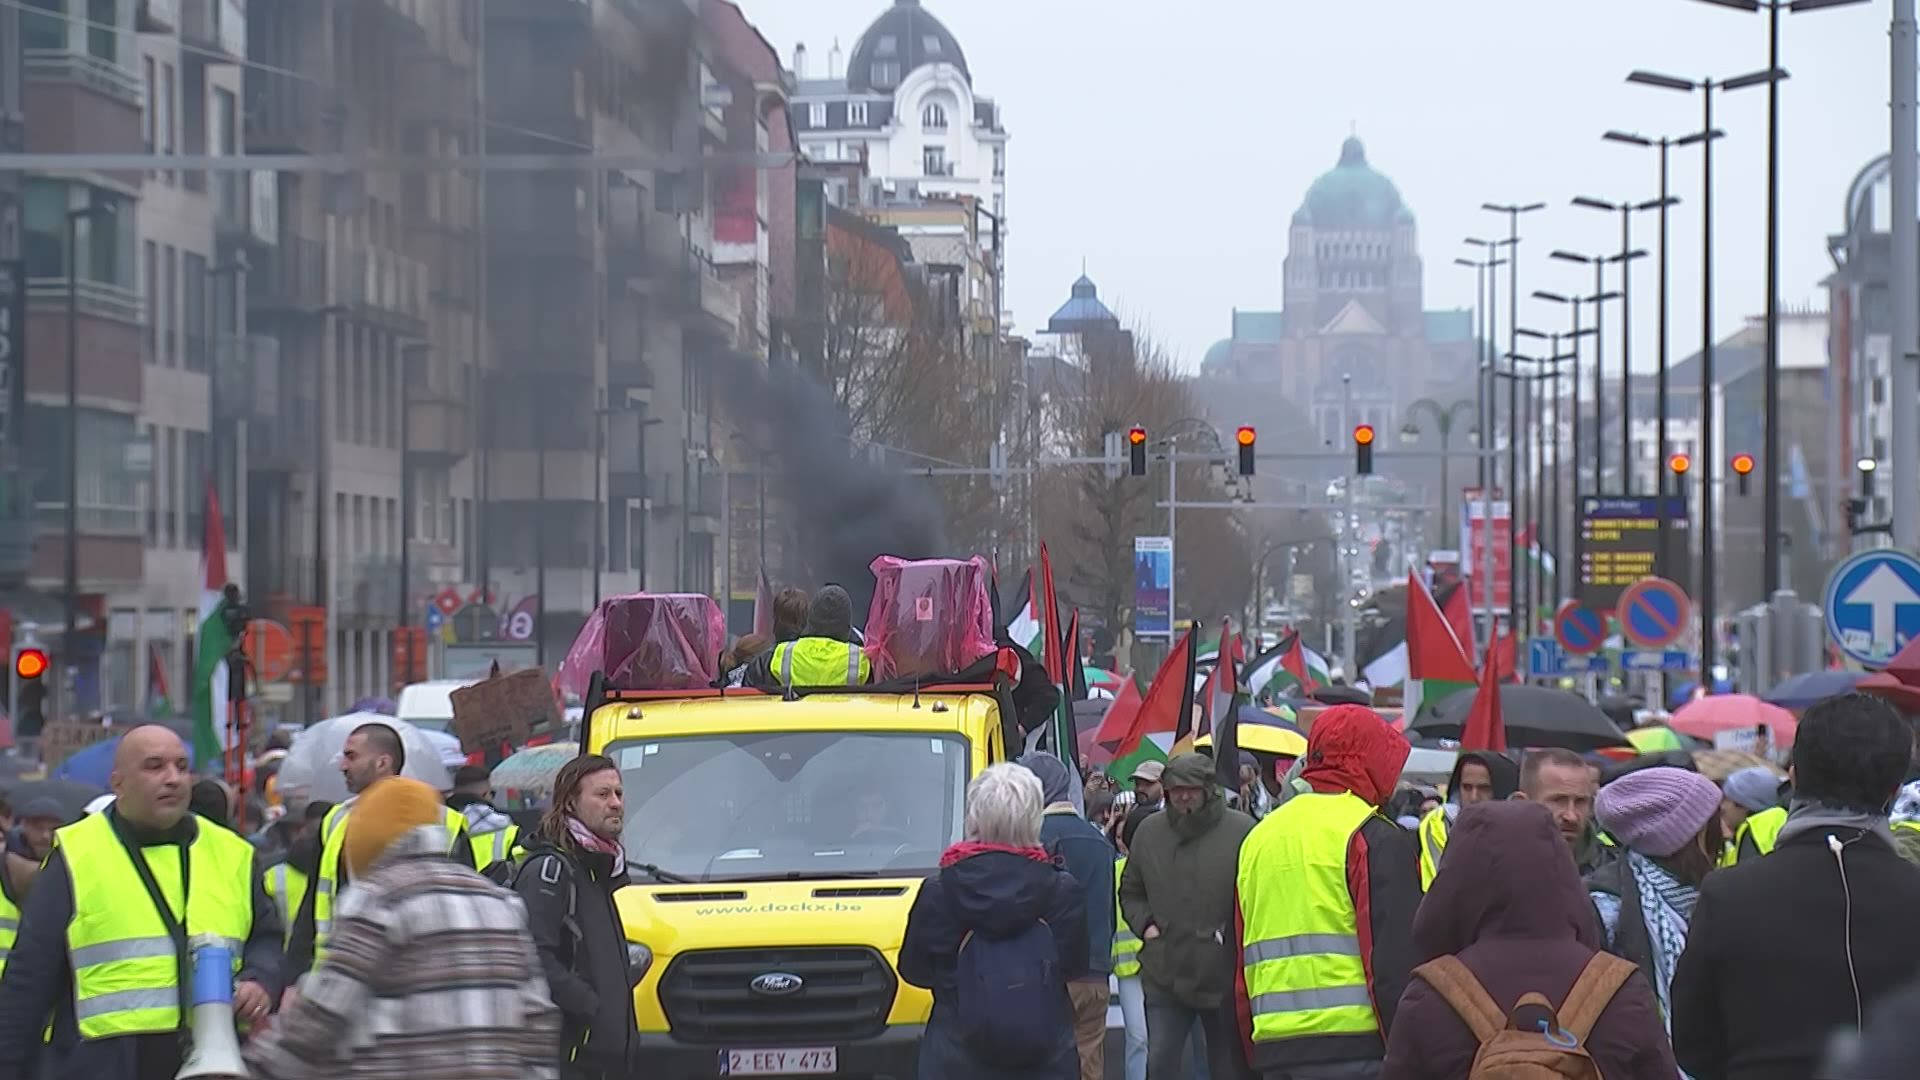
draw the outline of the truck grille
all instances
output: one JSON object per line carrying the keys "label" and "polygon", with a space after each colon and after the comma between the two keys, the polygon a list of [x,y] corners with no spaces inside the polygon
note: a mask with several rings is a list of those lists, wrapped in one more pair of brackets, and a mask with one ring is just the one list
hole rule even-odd
{"label": "truck grille", "polygon": [[[896,990],[896,978],[882,957],[872,949],[795,947],[694,951],[673,959],[661,982],[662,1005],[674,1034],[687,1042],[735,1045],[808,1045],[857,1041],[882,1031]],[[800,988],[775,994],[754,987],[756,980],[773,974],[797,977]]]}

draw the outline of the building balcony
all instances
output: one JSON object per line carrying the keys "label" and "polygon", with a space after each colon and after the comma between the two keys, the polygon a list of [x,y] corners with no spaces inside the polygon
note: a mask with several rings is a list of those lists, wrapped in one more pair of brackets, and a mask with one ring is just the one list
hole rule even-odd
{"label": "building balcony", "polygon": [[464,458],[471,452],[473,440],[467,402],[458,396],[421,387],[413,390],[409,396],[408,453],[418,461],[445,466]]}
{"label": "building balcony", "polygon": [[[136,73],[111,62],[85,53],[56,50],[26,49],[23,74],[28,83],[61,81],[79,85],[136,112],[128,134],[136,134],[132,144],[138,146],[137,130],[138,112],[144,104],[144,89]],[[101,138],[101,133],[76,129],[73,134],[88,142]]]}
{"label": "building balcony", "polygon": [[183,52],[183,61],[189,63],[237,63],[247,58],[247,32],[245,8],[239,0],[180,0],[179,28],[182,42],[192,48]]}
{"label": "building balcony", "polygon": [[326,251],[322,242],[300,237],[291,237],[249,263],[247,276],[247,299],[250,313],[256,315],[311,315],[328,305]]}
{"label": "building balcony", "polygon": [[180,24],[180,0],[138,0],[137,31],[145,33],[166,33],[178,29]]}
{"label": "building balcony", "polygon": [[710,264],[700,263],[696,285],[699,295],[699,318],[695,322],[695,328],[723,341],[731,343],[738,337],[742,315],[742,304],[737,290],[717,276]]}
{"label": "building balcony", "polygon": [[335,300],[352,310],[362,318],[404,332],[423,332],[427,310],[427,275],[425,265],[412,258],[387,251],[362,249],[345,253],[335,261]]}
{"label": "building balcony", "polygon": [[252,69],[246,72],[245,140],[249,153],[320,153],[336,150],[347,116],[346,110],[332,90],[306,79]]}
{"label": "building balcony", "polygon": [[275,174],[263,171],[245,172],[227,172],[212,173],[213,215],[217,241],[226,246],[273,246],[278,240],[278,186]]}

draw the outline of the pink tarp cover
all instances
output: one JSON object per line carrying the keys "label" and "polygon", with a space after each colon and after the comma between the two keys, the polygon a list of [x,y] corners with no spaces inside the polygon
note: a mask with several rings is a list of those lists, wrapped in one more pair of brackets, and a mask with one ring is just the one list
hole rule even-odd
{"label": "pink tarp cover", "polygon": [[717,665],[727,642],[724,614],[712,598],[701,594],[638,594],[604,599],[586,622],[559,668],[555,683],[564,692],[584,696],[593,672],[604,671],[609,687],[623,689],[695,689],[709,687],[718,676]]}
{"label": "pink tarp cover", "polygon": [[884,555],[870,564],[877,583],[865,626],[865,641],[874,663],[876,680],[960,672],[995,651],[991,603],[988,592],[991,572],[985,559],[912,561]]}

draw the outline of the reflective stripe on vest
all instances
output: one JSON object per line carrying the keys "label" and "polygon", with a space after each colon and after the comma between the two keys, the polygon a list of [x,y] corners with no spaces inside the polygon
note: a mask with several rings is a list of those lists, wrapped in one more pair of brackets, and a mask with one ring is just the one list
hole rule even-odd
{"label": "reflective stripe on vest", "polygon": [[[181,1028],[179,975],[181,966],[175,945],[106,814],[94,814],[55,833],[73,889],[74,915],[67,928],[69,960],[74,979],[75,1017],[82,1040],[174,1032]],[[223,939],[231,950],[235,975],[252,928],[253,848],[245,839],[200,818],[196,837],[189,849],[191,886],[183,922],[188,938],[209,934]],[[164,844],[141,849],[154,880],[176,914],[181,900],[180,847]]]}
{"label": "reflective stripe on vest", "polygon": [[1759,854],[1763,856],[1775,849],[1778,836],[1787,819],[1788,811],[1783,807],[1776,807],[1749,816],[1736,833],[1736,847],[1740,838],[1750,835]]}
{"label": "reflective stripe on vest", "polygon": [[781,685],[785,687],[812,687],[865,684],[870,673],[870,663],[859,645],[846,643],[827,638],[808,637],[776,646],[774,659],[778,668]]}
{"label": "reflective stripe on vest", "polygon": [[1436,874],[1448,837],[1449,823],[1446,817],[1446,807],[1442,805],[1429,812],[1420,820],[1418,831],[1420,846],[1420,876],[1422,892],[1428,890]]}
{"label": "reflective stripe on vest", "polygon": [[495,863],[507,861],[511,854],[519,832],[519,826],[511,824],[502,829],[487,833],[469,833],[469,839],[473,852],[475,868],[482,871]]}
{"label": "reflective stripe on vest", "polygon": [[1114,871],[1116,928],[1111,953],[1113,974],[1118,978],[1134,977],[1140,973],[1139,953],[1143,943],[1120,914],[1119,901],[1119,886],[1125,870],[1127,858],[1122,857],[1116,860]]}
{"label": "reflective stripe on vest", "polygon": [[1255,1043],[1340,1034],[1377,1034],[1379,1029],[1360,949],[1357,912],[1347,885],[1347,855],[1351,837],[1373,814],[1373,808],[1352,793],[1296,795],[1257,824],[1241,846],[1237,884],[1243,923],[1242,959]]}
{"label": "reflective stripe on vest", "polygon": [[[341,863],[345,838],[350,822],[351,802],[334,808],[322,822],[323,844],[318,871],[314,881],[314,947],[313,958],[316,963],[325,956],[325,943],[331,932],[333,907],[343,887],[337,877]],[[466,819],[460,812],[449,808],[445,810],[444,824],[448,834],[448,851],[450,856],[457,839],[466,831]]]}
{"label": "reflective stripe on vest", "polygon": [[269,869],[265,876],[267,889],[282,916],[283,926],[283,943],[290,942],[294,921],[308,892],[310,879],[306,873],[283,862]]}

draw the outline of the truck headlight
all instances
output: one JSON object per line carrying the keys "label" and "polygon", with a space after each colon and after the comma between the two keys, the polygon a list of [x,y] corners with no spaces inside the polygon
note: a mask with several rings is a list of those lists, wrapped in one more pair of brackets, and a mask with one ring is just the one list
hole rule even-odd
{"label": "truck headlight", "polygon": [[644,978],[653,961],[653,952],[648,946],[635,942],[629,942],[627,946],[632,983],[637,986]]}

